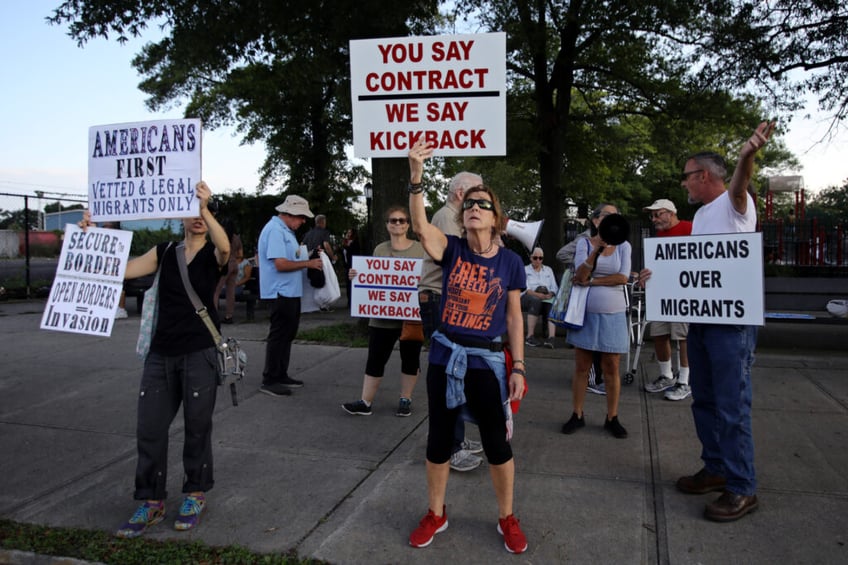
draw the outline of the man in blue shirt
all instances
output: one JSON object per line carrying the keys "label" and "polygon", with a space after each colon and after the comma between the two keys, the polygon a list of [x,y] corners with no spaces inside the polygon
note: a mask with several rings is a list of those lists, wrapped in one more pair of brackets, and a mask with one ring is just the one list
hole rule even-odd
{"label": "man in blue shirt", "polygon": [[318,258],[310,260],[308,254],[300,250],[295,233],[313,215],[306,200],[300,196],[289,195],[283,203],[275,208],[278,213],[265,226],[260,234],[258,248],[258,260],[261,299],[274,299],[271,309],[269,334],[267,338],[265,366],[260,391],[273,396],[291,395],[291,388],[303,387],[303,382],[289,377],[288,370],[292,343],[297,333],[300,319],[300,302],[302,294],[302,275],[300,271],[307,268],[322,269],[322,260]]}

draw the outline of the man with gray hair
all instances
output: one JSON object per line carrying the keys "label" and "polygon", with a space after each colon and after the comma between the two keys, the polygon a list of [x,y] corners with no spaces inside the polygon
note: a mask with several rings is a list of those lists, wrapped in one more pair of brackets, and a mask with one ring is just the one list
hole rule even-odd
{"label": "man with gray hair", "polygon": [[[441,324],[442,302],[442,267],[426,254],[422,266],[422,272],[418,287],[420,314],[423,324],[424,334],[428,339]],[[433,215],[431,223],[447,235],[462,236],[462,226],[457,220],[464,194],[467,189],[484,184],[481,175],[463,171],[457,174],[450,180],[447,203]],[[478,442],[465,439],[465,428],[463,419],[458,418],[455,432],[453,453],[450,459],[451,468],[458,471],[470,471],[481,465],[483,459],[475,454],[482,452],[482,445]]]}
{"label": "man with gray hair", "polygon": [[331,262],[335,263],[336,259],[332,248],[331,235],[327,227],[327,223],[326,216],[322,214],[315,215],[315,224],[304,236],[302,242],[307,248],[310,254],[317,249],[322,249],[327,255]]}
{"label": "man with gray hair", "polygon": [[[712,521],[728,522],[737,520],[758,508],[757,483],[754,461],[754,442],[751,421],[752,397],[751,376],[758,326],[705,323],[690,323],[687,339],[691,373],[692,410],[696,433],[701,444],[702,469],[692,475],[680,477],[676,483],[677,489],[684,493],[700,495],[720,491],[720,497],[705,506],[704,516]],[[756,206],[748,191],[756,154],[767,143],[777,123],[763,121],[743,146],[729,185],[725,187],[726,163],[721,156],[712,152],[695,153],[686,161],[681,176],[681,186],[686,189],[690,203],[703,203],[693,218],[692,236],[703,235],[755,232],[757,219]],[[646,269],[643,273],[649,278],[652,274]]]}

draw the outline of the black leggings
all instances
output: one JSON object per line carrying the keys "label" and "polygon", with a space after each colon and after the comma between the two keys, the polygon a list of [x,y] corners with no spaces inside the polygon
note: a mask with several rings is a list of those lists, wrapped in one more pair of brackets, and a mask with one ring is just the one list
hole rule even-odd
{"label": "black leggings", "polygon": [[[499,465],[508,462],[513,456],[510,443],[506,441],[506,421],[498,380],[490,369],[476,369],[468,368],[464,382],[467,407],[478,424],[483,446],[489,464]],[[446,407],[446,390],[447,384],[446,367],[432,364],[428,367],[427,386],[429,409],[429,433],[427,445],[427,460],[438,465],[448,461],[453,451],[454,428],[460,413],[461,407],[450,410]]]}
{"label": "black leggings", "polygon": [[[381,378],[384,374],[385,366],[390,358],[395,343],[401,335],[401,328],[392,329],[373,327],[369,327],[369,334],[368,357],[365,372],[369,376]],[[400,341],[401,369],[402,374],[416,375],[420,367],[420,353],[423,343],[419,341]]]}

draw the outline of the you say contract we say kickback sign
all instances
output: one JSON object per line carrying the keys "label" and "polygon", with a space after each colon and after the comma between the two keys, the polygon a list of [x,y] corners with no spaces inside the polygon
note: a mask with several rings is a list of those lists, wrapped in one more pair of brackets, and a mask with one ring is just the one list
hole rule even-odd
{"label": "you say contract we say kickback sign", "polygon": [[356,277],[352,280],[351,299],[351,316],[406,320],[420,320],[420,314],[417,289],[420,278],[422,260],[415,258],[402,258],[353,256],[352,269],[356,271]]}
{"label": "you say contract we say kickback sign", "polygon": [[419,137],[432,143],[440,156],[506,155],[506,33],[483,34],[355,40],[350,42],[354,150],[357,157],[404,157]]}

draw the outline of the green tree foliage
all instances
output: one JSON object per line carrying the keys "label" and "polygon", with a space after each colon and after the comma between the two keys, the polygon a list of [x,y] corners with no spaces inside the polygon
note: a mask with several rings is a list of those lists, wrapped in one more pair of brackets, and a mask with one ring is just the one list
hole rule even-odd
{"label": "green tree foliage", "polygon": [[769,96],[774,104],[789,109],[797,109],[802,105],[804,95],[809,93],[817,98],[820,109],[833,117],[832,126],[836,127],[848,114],[848,32],[848,5],[842,0],[776,0],[767,2],[735,1],[723,0],[704,3],[713,16],[704,20],[704,32],[698,40],[697,56],[707,59],[697,76],[702,82],[712,84],[717,82],[731,88],[753,79],[762,87],[762,94]]}
{"label": "green tree foliage", "polygon": [[130,250],[130,255],[134,257],[142,255],[158,244],[164,242],[178,240],[182,235],[176,235],[169,227],[165,227],[155,230],[146,228],[133,231]]}
{"label": "green tree foliage", "polygon": [[245,0],[240,2],[163,0],[117,0],[106,3],[94,0],[66,0],[52,13],[51,24],[67,24],[69,33],[81,46],[93,38],[116,36],[119,41],[144,34],[148,26],[159,26],[167,34],[160,41],[146,44],[133,63],[144,78],[139,88],[150,95],[147,103],[153,111],[188,99],[184,114],[202,119],[206,128],[234,123],[246,142],[263,142],[267,148],[260,188],[280,186],[279,192],[298,193],[326,210],[349,209],[355,186],[362,184],[368,174],[363,167],[350,164],[344,152],[351,139],[348,55],[349,40],[358,38],[400,36],[425,30],[426,23],[436,12],[436,0],[414,0],[410,2],[351,2],[343,0]]}
{"label": "green tree foliage", "polygon": [[[710,148],[733,158],[764,112],[758,101],[764,94],[781,101],[800,91],[777,75],[766,75],[742,60],[743,50],[729,51],[735,43],[747,43],[761,60],[769,53],[775,65],[798,59],[802,45],[782,54],[777,38],[767,46],[751,43],[759,22],[752,14],[781,5],[801,19],[829,12],[837,17],[845,9],[824,0],[753,3],[743,0],[685,2],[614,0],[462,0],[440,3],[477,29],[507,32],[509,159],[446,160],[442,170],[447,174],[460,168],[479,171],[501,193],[508,212],[522,219],[546,219],[543,246],[551,250],[562,244],[562,222],[575,208],[608,199],[632,214],[653,198],[680,194],[677,175],[687,153]],[[355,5],[341,0],[245,0],[241,2],[162,0],[66,0],[54,12],[50,22],[68,25],[69,34],[81,44],[93,38],[117,35],[118,40],[142,34],[148,25],[161,25],[167,36],[146,46],[133,62],[145,78],[141,85],[153,110],[187,99],[186,115],[200,116],[208,128],[235,122],[246,142],[263,141],[268,151],[261,184],[304,195],[323,211],[347,210],[366,172],[348,162],[343,150],[350,140],[348,40],[434,32],[437,0],[416,0],[407,3],[361,2]],[[404,158],[373,160],[375,227],[387,205],[405,201],[406,165]],[[759,163],[775,170],[786,164],[780,144],[772,144]],[[770,89],[753,97],[744,92],[756,80]],[[803,28],[783,28],[787,36],[804,36]],[[806,4],[818,10],[801,11]]]}
{"label": "green tree foliage", "polygon": [[[635,213],[654,197],[671,197],[680,203],[678,173],[687,154],[711,148],[732,158],[763,114],[755,98],[738,96],[745,83],[727,85],[717,80],[710,82],[694,72],[702,66],[696,49],[702,39],[703,22],[711,18],[712,3],[562,0],[543,3],[524,0],[466,0],[458,3],[460,12],[487,30],[508,32],[507,61],[510,82],[509,129],[511,139],[510,160],[517,158],[523,166],[533,160],[538,180],[521,188],[528,193],[517,200],[520,208],[535,207],[531,215],[546,219],[542,246],[552,250],[562,244],[562,223],[574,204],[583,209],[603,200],[617,203],[625,213]],[[783,149],[772,156],[787,155]]]}
{"label": "green tree foliage", "polygon": [[78,204],[66,205],[59,201],[55,201],[44,206],[44,213],[51,213],[72,210],[76,210],[83,209],[86,207],[82,204]]}
{"label": "green tree foliage", "polygon": [[38,211],[30,209],[28,210],[22,209],[14,211],[0,210],[0,229],[9,230],[24,230],[27,223],[30,230],[37,230],[41,228],[42,222],[42,214]]}
{"label": "green tree foliage", "polygon": [[818,192],[807,207],[807,216],[830,220],[844,224],[848,223],[848,180],[847,178],[841,186],[832,186]]}

